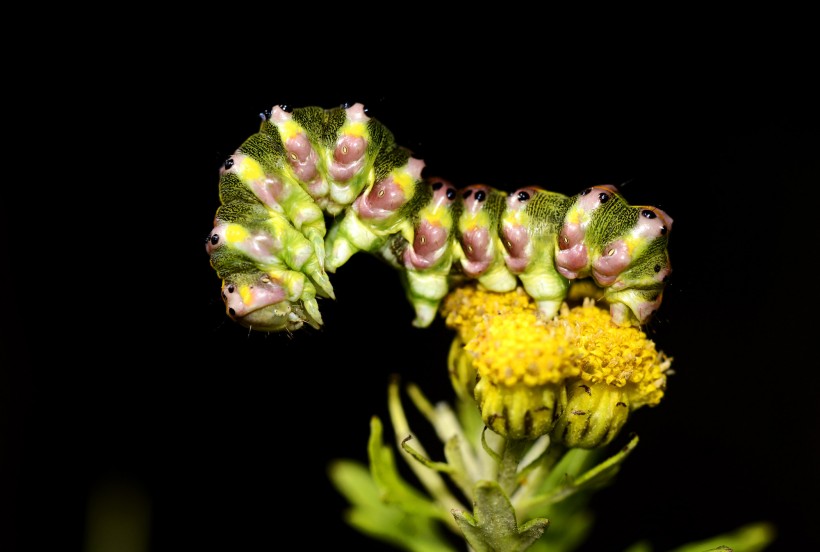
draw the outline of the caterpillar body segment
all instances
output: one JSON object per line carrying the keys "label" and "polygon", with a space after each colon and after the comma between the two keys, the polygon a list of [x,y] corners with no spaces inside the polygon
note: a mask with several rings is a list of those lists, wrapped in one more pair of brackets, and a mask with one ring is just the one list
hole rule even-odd
{"label": "caterpillar body segment", "polygon": [[557,235],[560,229],[571,200],[564,195],[535,186],[530,186],[513,191],[507,198],[504,212],[501,218],[501,247],[506,265],[518,278],[529,295],[535,300],[541,315],[549,319],[557,314],[569,287],[569,281],[557,271],[554,260],[557,247]]}
{"label": "caterpillar body segment", "polygon": [[345,263],[355,253],[361,251],[372,253],[383,248],[391,236],[399,234],[409,241],[413,234],[413,218],[418,209],[426,202],[430,194],[429,186],[420,177],[424,167],[424,161],[409,157],[404,164],[392,168],[379,179],[367,187],[345,212],[341,221],[334,225],[328,237],[326,247],[328,254],[326,261],[327,269],[332,272]]}
{"label": "caterpillar body segment", "polygon": [[331,283],[321,264],[311,243],[282,216],[273,211],[270,217],[262,220],[254,220],[244,224],[218,222],[212,231],[206,248],[212,256],[213,265],[219,273],[233,273],[232,266],[244,266],[249,260],[254,268],[266,272],[273,270],[289,270],[303,273],[316,284],[323,296],[335,298]]}
{"label": "caterpillar body segment", "polygon": [[261,133],[271,137],[272,141],[281,143],[290,178],[300,183],[323,211],[330,215],[337,215],[350,205],[366,188],[383,179],[394,169],[405,164],[410,156],[409,152],[396,144],[392,133],[377,120],[367,116],[363,104],[357,103],[351,106],[328,109],[313,107],[295,109],[289,112],[279,106],[274,107],[262,125]]}
{"label": "caterpillar body segment", "polygon": [[457,190],[450,182],[443,179],[433,179],[427,182],[429,193],[424,195],[426,202],[420,203],[416,214],[409,217],[412,224],[411,232],[405,239],[406,245],[400,259],[401,265],[406,272],[406,279],[403,280],[408,298],[414,306],[416,314],[413,324],[418,327],[426,327],[432,322],[438,311],[439,304],[449,290],[453,263],[459,255],[454,231],[456,226],[454,208],[457,203]]}
{"label": "caterpillar body segment", "polygon": [[[297,182],[284,176],[275,168],[282,167],[263,153],[254,157],[243,152],[251,150],[250,143],[257,147],[265,144],[254,143],[259,135],[254,135],[235,154],[228,158],[220,172],[220,189],[223,206],[235,200],[240,201],[248,201],[247,190],[251,191],[258,201],[270,211],[282,214],[289,220],[296,230],[300,231],[311,243],[322,266],[324,262],[324,240],[326,233],[325,214],[312,198]],[[217,213],[218,218],[224,208],[220,208]],[[265,150],[256,149],[257,153]]]}
{"label": "caterpillar body segment", "polygon": [[505,211],[508,194],[483,184],[474,184],[460,190],[461,200],[456,206],[458,213],[456,246],[458,250],[457,256],[462,274],[468,278],[473,279],[489,290],[497,292],[510,292],[519,284],[516,276],[507,265],[506,248],[498,237],[500,234],[501,216]]}
{"label": "caterpillar body segment", "polygon": [[592,277],[596,283],[604,289],[604,299],[609,303],[613,320],[620,324],[644,324],[661,304],[663,291],[672,269],[668,254],[668,239],[673,220],[662,210],[654,207],[629,205],[613,185],[591,187],[578,194],[559,233],[559,249],[556,255],[556,268],[565,276],[572,279]]}
{"label": "caterpillar body segment", "polygon": [[415,309],[414,325],[425,328],[435,319],[441,301],[452,287],[473,279],[490,291],[507,292],[520,285],[535,301],[544,318],[556,315],[573,281],[587,279],[600,288],[616,324],[645,324],[659,306],[671,268],[667,247],[673,219],[656,207],[630,205],[613,185],[595,185],[571,197],[533,185],[505,193],[485,184],[474,184],[460,189],[444,178],[423,178],[424,161],[413,157],[380,122],[369,117],[362,103],[328,109],[275,107],[264,115],[260,130],[245,141],[220,169],[219,194],[221,202],[205,247],[221,280],[228,316],[246,327],[263,331],[292,331],[306,324],[319,329],[322,324],[317,298],[336,298],[328,273],[334,273],[359,251],[379,256],[400,272],[406,296]]}

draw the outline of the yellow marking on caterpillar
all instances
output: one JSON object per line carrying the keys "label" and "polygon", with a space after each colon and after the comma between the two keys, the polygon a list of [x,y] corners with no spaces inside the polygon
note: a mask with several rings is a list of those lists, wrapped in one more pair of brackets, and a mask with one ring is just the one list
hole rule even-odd
{"label": "yellow marking on caterpillar", "polygon": [[250,157],[245,157],[241,163],[234,165],[236,171],[242,181],[245,182],[254,181],[265,177],[265,173],[260,164]]}
{"label": "yellow marking on caterpillar", "polygon": [[349,135],[360,138],[363,137],[367,137],[367,128],[365,123],[359,122],[346,122],[342,128],[341,133]]}
{"label": "yellow marking on caterpillar", "polygon": [[524,226],[529,225],[530,219],[525,209],[520,209],[522,210],[506,211],[503,216],[503,221],[509,224],[516,224]]}
{"label": "yellow marking on caterpillar", "polygon": [[442,226],[450,227],[452,223],[452,217],[449,211],[445,207],[437,205],[432,206],[428,205],[423,208],[419,213],[420,218],[428,221],[432,223],[437,223]]}
{"label": "yellow marking on caterpillar", "polygon": [[233,243],[240,242],[246,239],[249,235],[248,231],[245,228],[238,224],[230,224],[226,227],[225,234],[225,238],[228,243]]}
{"label": "yellow marking on caterpillar", "polygon": [[276,125],[279,129],[281,136],[284,142],[295,136],[304,132],[303,128],[296,122],[292,120],[288,120],[283,123]]}
{"label": "yellow marking on caterpillar", "polygon": [[404,193],[406,197],[410,196],[409,192],[414,188],[415,182],[411,176],[411,175],[406,172],[401,172],[394,170],[392,172],[393,178],[395,182],[401,189]]}
{"label": "yellow marking on caterpillar", "polygon": [[582,220],[583,210],[576,206],[573,206],[567,213],[565,220],[565,223],[572,224],[580,224]]}
{"label": "yellow marking on caterpillar", "polygon": [[274,230],[275,235],[282,239],[287,237],[292,227],[290,222],[283,216],[278,213],[272,212],[269,221],[271,226]]}
{"label": "yellow marking on caterpillar", "polygon": [[245,305],[249,305],[252,300],[251,290],[251,286],[247,285],[248,284],[244,284],[239,286],[238,291],[242,300]]}
{"label": "yellow marking on caterpillar", "polygon": [[460,219],[459,229],[463,232],[474,230],[478,227],[490,227],[490,222],[489,217],[486,211],[479,211],[475,213],[464,213]]}
{"label": "yellow marking on caterpillar", "polygon": [[634,230],[633,233],[626,235],[623,239],[627,247],[627,251],[630,256],[634,256],[635,250],[640,250],[649,243],[650,239],[644,236],[639,235],[635,235]]}
{"label": "yellow marking on caterpillar", "polygon": [[626,236],[623,238],[627,249],[627,251],[630,256],[632,255],[635,248],[640,245],[643,240],[641,238],[637,238],[633,236]]}

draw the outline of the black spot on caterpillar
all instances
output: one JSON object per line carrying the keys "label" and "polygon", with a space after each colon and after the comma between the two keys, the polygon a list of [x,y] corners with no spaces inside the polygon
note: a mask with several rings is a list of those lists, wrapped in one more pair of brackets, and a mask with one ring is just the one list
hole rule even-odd
{"label": "black spot on caterpillar", "polygon": [[435,318],[441,301],[452,287],[471,280],[492,291],[506,292],[520,285],[535,301],[542,316],[555,316],[573,280],[590,279],[599,287],[616,324],[645,324],[661,303],[665,283],[671,270],[667,246],[673,219],[656,207],[630,205],[612,184],[595,185],[571,197],[533,185],[507,193],[481,183],[458,189],[444,178],[422,176],[425,163],[397,144],[392,133],[358,103],[334,108],[279,106],[263,113],[261,127],[226,160],[219,174],[220,205],[205,247],[221,282],[227,314],[245,327],[262,331],[296,330],[306,324],[318,328],[323,324],[316,297],[335,298],[328,272],[333,273],[357,252],[373,253],[400,271],[406,294],[415,309],[414,325],[426,328]]}

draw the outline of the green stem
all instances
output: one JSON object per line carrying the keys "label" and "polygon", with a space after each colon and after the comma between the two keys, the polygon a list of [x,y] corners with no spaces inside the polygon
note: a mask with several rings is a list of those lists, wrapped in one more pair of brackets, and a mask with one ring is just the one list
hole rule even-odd
{"label": "green stem", "polygon": [[497,479],[498,484],[508,497],[511,495],[518,485],[518,468],[521,460],[531,445],[531,441],[512,439],[506,439],[503,451]]}

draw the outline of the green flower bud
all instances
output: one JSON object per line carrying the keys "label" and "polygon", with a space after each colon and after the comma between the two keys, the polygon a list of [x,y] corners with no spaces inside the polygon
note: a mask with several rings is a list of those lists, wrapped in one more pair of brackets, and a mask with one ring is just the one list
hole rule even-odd
{"label": "green flower bud", "polygon": [[626,422],[630,411],[628,396],[624,388],[612,386],[603,382],[590,383],[578,378],[566,382],[565,403],[559,408],[560,414],[557,419],[551,434],[552,440],[574,448],[590,449],[604,446],[611,442]]}
{"label": "green flower bud", "polygon": [[495,432],[509,439],[521,439],[532,440],[550,432],[553,426],[556,408],[566,401],[563,385],[549,384],[533,386],[521,383],[510,386],[494,382],[489,378],[481,378],[475,386],[475,397],[486,425]]}

